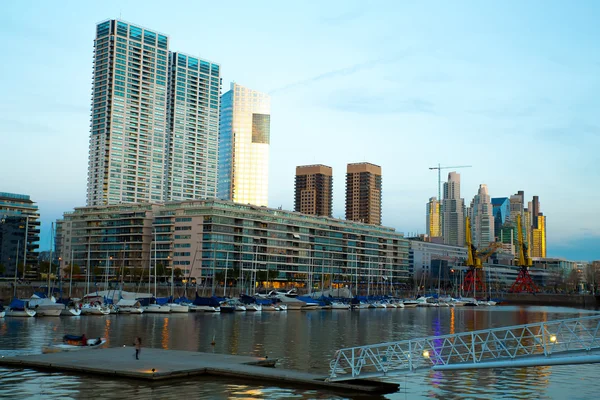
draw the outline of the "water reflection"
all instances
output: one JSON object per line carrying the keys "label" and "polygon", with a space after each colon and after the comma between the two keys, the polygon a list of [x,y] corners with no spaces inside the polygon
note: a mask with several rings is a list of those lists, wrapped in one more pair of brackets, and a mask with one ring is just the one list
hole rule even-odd
{"label": "water reflection", "polygon": [[[131,345],[135,336],[143,337],[144,346],[159,348],[270,357],[279,359],[279,367],[327,374],[329,361],[337,348],[435,335],[442,335],[487,328],[581,316],[588,312],[570,309],[551,308],[497,307],[486,309],[423,308],[390,310],[382,309],[342,312],[321,311],[274,313],[237,313],[220,315],[209,313],[160,315],[90,316],[75,318],[5,318],[0,320],[0,354],[39,353],[42,346],[61,339],[63,335],[86,333],[87,337],[105,336],[112,346]],[[402,385],[402,392],[388,397],[395,399],[432,397],[441,399],[464,398],[538,398],[595,397],[597,366],[545,367],[478,371],[426,372],[392,379]],[[174,390],[182,397],[247,398],[336,398],[334,394],[298,389],[284,389],[250,383],[242,385],[225,380],[199,379],[175,383],[155,385],[125,381],[36,372],[0,369],[0,397],[15,398],[45,397],[49,398],[76,397],[97,397],[98,393],[118,392],[128,398],[159,398],[167,396]],[[581,386],[581,378],[590,384]],[[210,345],[214,336],[216,344]]]}

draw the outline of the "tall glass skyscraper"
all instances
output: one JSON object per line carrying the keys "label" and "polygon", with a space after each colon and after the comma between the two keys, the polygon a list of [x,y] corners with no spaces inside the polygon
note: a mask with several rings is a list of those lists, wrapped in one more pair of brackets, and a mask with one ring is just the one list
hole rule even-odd
{"label": "tall glass skyscraper", "polygon": [[109,20],[97,24],[94,54],[91,133],[88,175],[87,204],[92,205],[125,202],[163,201],[166,157],[166,117],[167,71],[169,40],[168,36],[118,20]]}
{"label": "tall glass skyscraper", "polygon": [[240,203],[264,206],[268,206],[268,176],[270,133],[270,97],[266,94],[232,83],[231,90],[221,96],[221,109],[219,135],[219,173],[218,198],[225,200],[229,200]]}
{"label": "tall glass skyscraper", "polygon": [[444,190],[442,222],[442,233],[444,244],[456,246],[464,246],[465,238],[464,199],[460,197],[460,174],[451,171],[448,175],[448,182],[444,183]]}
{"label": "tall glass skyscraper", "polygon": [[211,198],[217,196],[218,132],[221,82],[219,65],[199,58],[176,52],[169,52],[169,36],[119,20],[109,20],[97,24],[95,43],[93,90],[87,201],[88,207],[109,204]]}
{"label": "tall glass skyscraper", "polygon": [[472,234],[472,243],[478,248],[482,249],[495,241],[495,237],[493,208],[488,190],[487,185],[481,184],[477,193],[474,197],[469,208],[470,226]]}
{"label": "tall glass skyscraper", "polygon": [[202,59],[177,52],[169,54],[169,84],[167,109],[168,119],[168,154],[166,171],[165,200],[181,200],[207,198],[216,198],[217,192],[218,133],[221,82],[219,65]]}

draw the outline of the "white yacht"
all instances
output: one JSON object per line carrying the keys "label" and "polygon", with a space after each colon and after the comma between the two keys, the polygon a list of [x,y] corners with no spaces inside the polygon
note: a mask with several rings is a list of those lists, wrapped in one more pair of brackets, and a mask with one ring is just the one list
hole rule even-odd
{"label": "white yacht", "polygon": [[65,309],[65,305],[61,303],[57,303],[53,295],[49,298],[45,297],[41,297],[35,294],[29,299],[29,307],[32,308],[36,311],[36,316],[41,317],[48,316],[52,316],[57,317],[61,315],[61,311]]}
{"label": "white yacht", "polygon": [[110,309],[107,307],[98,303],[93,305],[88,303],[82,306],[81,310],[81,314],[84,315],[106,315],[110,314]]}
{"label": "white yacht", "polygon": [[350,305],[348,304],[343,303],[339,302],[332,302],[331,305],[331,309],[334,310],[350,310]]}
{"label": "white yacht", "polygon": [[188,305],[173,303],[169,303],[168,305],[173,313],[187,313],[190,311]]}
{"label": "white yacht", "polygon": [[166,304],[162,305],[154,303],[144,307],[144,312],[147,313],[169,313],[171,312],[171,308],[170,306]]}
{"label": "white yacht", "polygon": [[133,300],[121,299],[117,304],[118,309],[120,314],[143,314],[143,308],[138,300]]}
{"label": "white yacht", "polygon": [[19,299],[13,299],[10,304],[7,310],[4,312],[6,317],[33,317],[36,315],[36,311],[30,308],[27,301],[17,300]]}
{"label": "white yacht", "polygon": [[[298,298],[288,296],[287,294],[283,294],[279,293],[274,296],[274,297],[278,299],[281,303],[287,306],[287,310],[302,310],[305,305],[306,307],[307,303],[306,302],[296,299]],[[316,309],[319,305],[315,303]]]}
{"label": "white yacht", "polygon": [[79,308],[75,305],[67,305],[61,312],[60,316],[80,316],[81,314],[81,309]]}

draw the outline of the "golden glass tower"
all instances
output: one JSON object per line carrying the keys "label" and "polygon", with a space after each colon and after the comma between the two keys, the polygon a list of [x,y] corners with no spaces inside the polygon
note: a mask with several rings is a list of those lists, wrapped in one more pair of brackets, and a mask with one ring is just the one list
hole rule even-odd
{"label": "golden glass tower", "polygon": [[441,237],[440,220],[440,203],[436,197],[431,197],[429,201],[426,206],[426,232],[429,237]]}
{"label": "golden glass tower", "polygon": [[268,176],[270,133],[270,97],[266,94],[232,83],[231,90],[221,96],[221,111],[219,137],[219,169],[218,198],[225,200],[230,200],[238,203],[268,206]]}
{"label": "golden glass tower", "polygon": [[538,213],[537,220],[537,227],[534,226],[532,229],[532,236],[531,255],[533,257],[539,257],[546,258],[546,217],[542,213]]}

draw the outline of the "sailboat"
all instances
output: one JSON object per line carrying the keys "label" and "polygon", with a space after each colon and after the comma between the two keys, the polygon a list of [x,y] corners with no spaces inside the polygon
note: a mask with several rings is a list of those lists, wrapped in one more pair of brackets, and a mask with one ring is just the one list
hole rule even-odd
{"label": "sailboat", "polygon": [[189,305],[185,304],[177,303],[173,301],[174,297],[174,269],[172,264],[171,266],[171,292],[170,301],[167,305],[170,307],[170,311],[174,313],[187,313],[191,310],[190,309]]}
{"label": "sailboat", "polygon": [[52,253],[54,234],[54,222],[51,226],[50,249],[50,253],[49,266],[47,274],[48,275],[47,290],[47,295],[40,293],[36,293],[29,299],[29,307],[30,307],[36,310],[36,316],[40,317],[49,316],[53,316],[58,317],[65,308],[65,305],[61,303],[57,303],[55,298],[51,293],[52,289],[51,288],[50,278],[52,271],[53,251]]}
{"label": "sailboat", "polygon": [[157,266],[156,264],[157,260],[156,254],[157,250],[156,231],[155,229],[154,252],[154,303],[146,305],[144,308],[145,313],[171,313],[171,307],[167,304],[169,299],[167,298],[157,298],[157,272],[156,274]]}
{"label": "sailboat", "polygon": [[30,308],[27,301],[23,301],[18,299],[13,299],[9,305],[8,310],[4,312],[6,317],[33,317],[36,315],[36,311]]}

